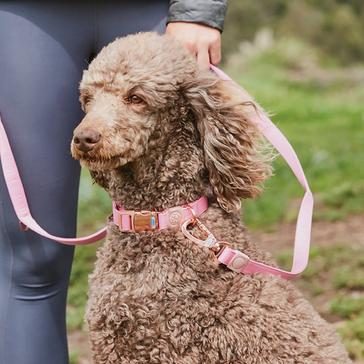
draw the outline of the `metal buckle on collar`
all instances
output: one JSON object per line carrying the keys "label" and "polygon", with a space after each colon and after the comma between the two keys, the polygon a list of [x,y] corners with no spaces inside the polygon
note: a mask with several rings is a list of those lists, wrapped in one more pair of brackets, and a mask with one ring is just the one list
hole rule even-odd
{"label": "metal buckle on collar", "polygon": [[122,226],[122,216],[126,215],[130,216],[131,222],[131,230],[134,230],[135,232],[146,231],[153,231],[158,229],[159,225],[157,212],[147,211],[143,211],[137,212],[129,210],[119,211],[119,227]]}
{"label": "metal buckle on collar", "polygon": [[158,227],[158,215],[156,212],[146,211],[141,211],[139,212],[133,212],[131,219],[132,225],[132,229],[137,232],[144,231],[152,231],[157,229]]}

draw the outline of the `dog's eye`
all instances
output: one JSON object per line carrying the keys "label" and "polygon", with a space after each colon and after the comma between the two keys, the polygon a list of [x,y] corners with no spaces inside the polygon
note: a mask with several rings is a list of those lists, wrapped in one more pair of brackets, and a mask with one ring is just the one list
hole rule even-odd
{"label": "dog's eye", "polygon": [[85,110],[85,109],[88,103],[92,100],[92,96],[89,94],[85,94],[80,96],[81,107],[84,112]]}
{"label": "dog's eye", "polygon": [[127,103],[138,104],[142,103],[143,101],[144,100],[140,97],[136,95],[132,95],[126,98]]}

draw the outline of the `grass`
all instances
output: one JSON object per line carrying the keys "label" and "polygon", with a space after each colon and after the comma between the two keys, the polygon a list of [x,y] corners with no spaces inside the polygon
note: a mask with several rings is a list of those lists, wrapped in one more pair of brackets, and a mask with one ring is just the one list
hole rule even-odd
{"label": "grass", "polygon": [[[351,214],[364,212],[364,150],[363,146],[364,124],[364,88],[360,84],[341,82],[322,82],[311,77],[309,73],[298,81],[292,75],[301,72],[299,64],[306,55],[306,50],[299,46],[293,54],[284,50],[285,44],[278,45],[252,58],[242,66],[228,67],[227,72],[242,85],[270,112],[274,114],[273,120],[286,135],[297,152],[315,196],[315,219],[331,221],[346,218]],[[364,263],[363,252],[346,242],[333,247],[317,247],[312,249],[309,267],[297,284],[314,301],[326,303],[318,303],[321,314],[330,321],[339,322],[338,329],[352,357],[356,359],[364,359],[364,280],[363,273]],[[251,229],[274,230],[279,223],[292,221],[296,218],[297,202],[303,193],[289,169],[280,157],[274,162],[275,176],[266,183],[264,194],[255,201],[244,201],[244,220]],[[87,295],[87,275],[92,269],[97,245],[77,247],[74,261],[68,298],[68,330],[75,330],[83,327],[83,316]],[[100,188],[92,185],[87,171],[82,171],[79,210],[79,234],[88,233],[105,224],[106,218],[111,211],[111,201]],[[287,264],[290,260],[289,252],[282,252],[279,257],[281,264]],[[316,71],[320,71],[320,66],[316,64]],[[72,360],[76,363],[77,352]]]}
{"label": "grass", "polygon": [[[363,273],[364,265],[364,250],[362,246],[353,246],[348,243],[331,246],[316,246],[311,249],[310,260],[310,264],[302,276],[296,283],[299,288],[305,293],[319,310],[322,316],[332,323],[338,323],[337,328],[350,354],[353,359],[364,359],[364,277]],[[291,261],[291,254],[287,252],[283,252],[278,255],[278,260],[281,265],[288,268]]]}
{"label": "grass", "polygon": [[[278,47],[252,58],[242,69],[238,67],[230,71],[230,75],[250,92],[268,112],[273,114],[273,120],[287,137],[297,152],[315,196],[316,204],[315,219],[335,220],[343,218],[353,213],[360,213],[364,211],[364,150],[363,146],[364,124],[364,109],[362,101],[364,97],[364,89],[361,84],[339,83],[318,83],[304,75],[302,81],[294,81],[291,75],[297,68],[296,63],[276,54],[284,51]],[[297,204],[291,204],[303,195],[300,187],[281,157],[274,162],[275,176],[267,182],[264,194],[255,201],[245,201],[245,220],[251,227],[262,228],[284,221],[291,221],[296,215]],[[304,50],[297,49],[296,57],[304,57]]]}
{"label": "grass", "polygon": [[71,364],[78,364],[79,360],[78,361],[79,355],[78,351],[74,351],[70,353],[70,359],[69,357],[70,363]]}

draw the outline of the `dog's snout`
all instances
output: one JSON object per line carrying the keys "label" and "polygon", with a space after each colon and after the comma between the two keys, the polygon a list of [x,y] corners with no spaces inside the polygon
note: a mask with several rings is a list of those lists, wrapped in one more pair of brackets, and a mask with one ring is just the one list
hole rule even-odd
{"label": "dog's snout", "polygon": [[85,128],[74,134],[73,141],[76,147],[80,150],[84,152],[87,152],[92,150],[98,143],[101,139],[101,134],[98,132],[90,128]]}

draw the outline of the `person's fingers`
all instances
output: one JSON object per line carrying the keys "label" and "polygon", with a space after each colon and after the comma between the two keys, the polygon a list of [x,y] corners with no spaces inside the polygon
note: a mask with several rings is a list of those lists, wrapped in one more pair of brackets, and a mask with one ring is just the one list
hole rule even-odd
{"label": "person's fingers", "polygon": [[203,25],[195,23],[177,22],[169,22],[166,28],[166,34],[171,35],[181,43],[196,59],[200,68],[204,70],[210,68],[210,63],[216,65],[221,61],[221,34],[219,30]]}
{"label": "person's fingers", "polygon": [[221,46],[220,41],[218,41],[213,43],[212,43],[209,50],[210,56],[210,62],[214,65],[216,65],[220,63],[221,59]]}
{"label": "person's fingers", "polygon": [[192,41],[180,40],[184,47],[188,49],[191,53],[192,55],[196,56],[197,53],[196,44],[193,42]]}
{"label": "person's fingers", "polygon": [[210,66],[210,58],[208,46],[200,46],[197,51],[197,61],[199,66],[201,70],[208,70]]}

